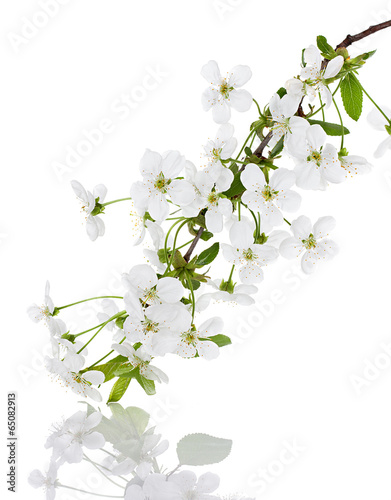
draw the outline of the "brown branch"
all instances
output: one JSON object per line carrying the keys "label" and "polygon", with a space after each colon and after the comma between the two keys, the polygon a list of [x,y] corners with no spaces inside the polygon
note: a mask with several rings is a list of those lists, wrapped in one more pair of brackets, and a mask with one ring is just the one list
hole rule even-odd
{"label": "brown branch", "polygon": [[348,35],[338,46],[337,44],[336,50],[339,48],[346,48],[352,44],[363,39],[364,38],[373,34],[381,30],[391,27],[391,20],[384,22],[377,25],[374,25],[356,35]]}
{"label": "brown branch", "polygon": [[194,250],[204,231],[204,227],[200,227],[194,239],[186,253],[183,258],[187,262],[189,262],[191,256]]}

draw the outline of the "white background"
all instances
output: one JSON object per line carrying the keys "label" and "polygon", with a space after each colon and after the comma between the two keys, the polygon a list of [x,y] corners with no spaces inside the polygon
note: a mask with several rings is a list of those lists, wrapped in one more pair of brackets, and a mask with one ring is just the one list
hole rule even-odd
{"label": "white background", "polygon": [[[24,311],[34,301],[41,303],[45,281],[50,279],[56,306],[111,290],[118,293],[118,275],[143,259],[141,249],[130,246],[131,224],[125,203],[106,209],[106,237],[92,244],[85,235],[80,209],[68,182],[74,177],[89,188],[103,181],[109,188],[108,200],[127,196],[131,182],[138,178],[138,163],[146,146],[159,152],[175,148],[199,164],[202,145],[218,128],[201,108],[200,95],[206,84],[199,74],[202,64],[216,58],[224,72],[237,64],[250,64],[254,75],[247,87],[263,106],[286,79],[299,72],[301,50],[323,33],[334,46],[348,34],[391,17],[391,3],[374,1],[360,9],[358,2],[329,0],[325,5],[307,1],[264,2],[245,0],[221,13],[212,0],[133,1],[71,0],[18,51],[10,40],[10,33],[21,34],[24,18],[31,19],[42,9],[36,0],[2,1],[1,6],[1,123],[0,242],[4,404],[6,391],[19,391],[19,497],[43,498],[42,492],[31,490],[25,479],[31,469],[45,467],[48,455],[42,447],[51,423],[74,412],[77,398],[52,382],[40,365],[48,336],[44,327],[31,324]],[[222,493],[241,492],[257,498],[319,500],[333,498],[388,499],[390,494],[391,438],[390,369],[385,369],[358,395],[351,382],[351,374],[362,376],[366,359],[373,361],[381,351],[381,342],[391,343],[389,322],[391,154],[374,162],[373,173],[319,193],[303,193],[302,213],[313,218],[331,214],[339,221],[334,237],[342,249],[338,257],[307,280],[299,273],[292,279],[297,263],[282,262],[270,268],[257,297],[259,308],[214,308],[213,313],[227,317],[225,334],[237,337],[233,347],[225,350],[216,362],[186,361],[167,356],[159,365],[170,375],[170,385],[158,388],[157,399],[174,405],[171,415],[155,414],[166,437],[172,442],[168,465],[175,465],[174,444],[184,433],[200,431],[234,440],[231,458],[213,469],[222,476]],[[387,31],[362,42],[352,51],[380,49],[361,73],[362,84],[382,103],[389,105],[391,32]],[[112,119],[112,131],[77,167],[62,177],[55,174],[53,162],[64,162],[67,146],[74,147],[83,139],[82,129],[95,129],[104,118]],[[114,102],[140,85],[148,69],[159,67],[167,75],[125,119],[110,109]],[[284,441],[296,440],[305,450],[262,492],[254,483],[258,469],[268,467],[284,448]],[[356,124],[346,120],[353,134],[346,139],[348,149],[373,161],[372,152],[385,135],[371,130],[365,119]],[[159,405],[133,385],[123,400],[124,405],[139,405],[155,413]],[[257,113],[253,107],[248,113],[232,115],[238,139],[241,143]],[[92,310],[86,307],[65,317],[78,330]],[[101,350],[110,342],[110,333],[105,333]],[[243,326],[250,319],[259,326]],[[364,116],[372,109],[366,101]]]}

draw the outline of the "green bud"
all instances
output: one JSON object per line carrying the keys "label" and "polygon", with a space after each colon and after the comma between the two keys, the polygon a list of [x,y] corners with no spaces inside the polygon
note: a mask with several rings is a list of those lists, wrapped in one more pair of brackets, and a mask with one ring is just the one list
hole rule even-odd
{"label": "green bud", "polygon": [[338,154],[339,158],[343,157],[348,156],[349,153],[347,149],[346,148],[342,148],[339,152]]}
{"label": "green bud", "polygon": [[338,48],[336,51],[337,55],[340,55],[344,57],[344,60],[346,60],[350,57],[347,49],[345,48]]}
{"label": "green bud", "polygon": [[268,239],[268,236],[265,235],[265,233],[262,233],[262,234],[258,236],[254,236],[255,240],[254,243],[258,244],[262,244],[261,245],[266,243]]}
{"label": "green bud", "polygon": [[219,288],[220,288],[221,291],[224,291],[229,293],[232,294],[234,293],[234,289],[235,285],[232,280],[231,278],[229,281],[222,281]]}
{"label": "green bud", "polygon": [[118,318],[117,318],[115,322],[116,326],[120,329],[123,329],[123,326],[126,319],[126,317],[120,317]]}
{"label": "green bud", "polygon": [[391,135],[391,125],[386,125],[385,128],[389,135]]}
{"label": "green bud", "polygon": [[69,330],[68,332],[62,335],[61,338],[69,341],[73,344],[75,341],[76,337],[73,335],[69,333]]}

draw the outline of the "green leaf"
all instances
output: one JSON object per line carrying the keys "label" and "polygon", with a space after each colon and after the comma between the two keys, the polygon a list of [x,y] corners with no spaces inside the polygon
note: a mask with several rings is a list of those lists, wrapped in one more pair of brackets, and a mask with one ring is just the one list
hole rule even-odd
{"label": "green leaf", "polygon": [[209,340],[213,342],[219,346],[219,347],[223,347],[229,345],[233,344],[232,343],[231,339],[229,337],[222,334],[220,334],[213,336],[209,337]]}
{"label": "green leaf", "polygon": [[196,267],[203,267],[209,264],[214,261],[217,256],[219,252],[220,246],[218,242],[216,242],[210,247],[202,252],[201,253],[198,257],[196,263]]}
{"label": "green leaf", "polygon": [[177,453],[180,465],[200,466],[218,463],[222,461],[229,456],[232,448],[232,441],[220,438],[216,438],[206,434],[191,434],[184,437],[177,445]]}
{"label": "green leaf", "polygon": [[131,381],[131,377],[119,377],[113,386],[108,399],[107,403],[117,402],[118,401],[122,398],[126,391]]}
{"label": "green leaf", "polygon": [[341,94],[344,106],[347,113],[353,120],[357,121],[360,117],[362,112],[363,104],[363,91],[361,85],[356,76],[352,73],[348,73],[341,82]]}
{"label": "green leaf", "polygon": [[252,155],[252,151],[250,147],[245,147],[244,152],[245,150],[245,154],[248,156],[251,156]]}
{"label": "green leaf", "polygon": [[278,89],[276,93],[278,94],[281,99],[284,95],[288,94],[287,93],[287,90],[283,87],[282,87]]}
{"label": "green leaf", "polygon": [[245,191],[245,188],[241,182],[240,178],[241,172],[238,172],[234,177],[234,179],[229,189],[223,193],[228,198],[232,198],[241,194]]}
{"label": "green leaf", "polygon": [[274,147],[269,154],[270,159],[271,158],[274,158],[279,155],[282,151],[284,146],[284,137],[282,137],[277,143]]}
{"label": "green leaf", "polygon": [[323,56],[329,59],[335,58],[336,54],[336,53],[333,47],[328,43],[326,38],[323,36],[318,36],[317,39],[317,45]]}
{"label": "green leaf", "polygon": [[201,236],[201,238],[203,241],[207,241],[213,237],[213,233],[212,233],[208,231],[204,231]]}
{"label": "green leaf", "polygon": [[[321,126],[328,136],[341,136],[342,134],[342,127],[341,125],[317,120],[308,119],[308,122],[312,125],[313,125],[317,124]],[[344,135],[346,135],[350,133],[350,131],[345,127],[343,127]]]}
{"label": "green leaf", "polygon": [[134,377],[146,393],[148,395],[152,395],[156,394],[155,384],[156,383],[152,380],[147,379],[141,375],[140,374],[138,370],[135,370],[136,373],[135,373]]}
{"label": "green leaf", "polygon": [[116,371],[125,363],[129,361],[126,357],[119,355],[106,363],[101,365],[94,366],[93,369],[101,372],[104,373],[105,377],[105,382],[107,382],[112,379],[116,376]]}

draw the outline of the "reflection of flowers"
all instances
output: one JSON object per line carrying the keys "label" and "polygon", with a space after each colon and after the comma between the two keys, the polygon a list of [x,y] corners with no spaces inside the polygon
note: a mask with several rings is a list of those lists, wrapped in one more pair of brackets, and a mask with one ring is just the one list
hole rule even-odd
{"label": "reflection of flowers", "polygon": [[[149,415],[141,409],[134,407],[125,408],[115,403],[109,406],[113,416],[109,419],[89,406],[86,411],[79,411],[65,421],[63,425],[55,429],[47,441],[46,448],[52,450],[51,464],[46,475],[35,469],[30,475],[28,483],[35,488],[43,488],[46,492],[46,500],[54,500],[57,489],[64,488],[94,495],[96,493],[77,489],[73,486],[62,484],[57,478],[57,472],[64,463],[80,463],[83,459],[101,473],[108,486],[112,485],[114,489],[112,496],[126,500],[222,500],[222,496],[215,496],[221,480],[215,473],[207,472],[197,476],[193,471],[184,469],[183,466],[201,466],[221,462],[229,455],[232,445],[232,441],[213,437],[205,434],[191,434],[181,439],[176,447],[179,465],[173,471],[159,463],[169,446],[168,441],[161,439],[161,435],[155,433],[155,428],[149,426]],[[233,495],[227,498],[237,500],[253,500]]]}

